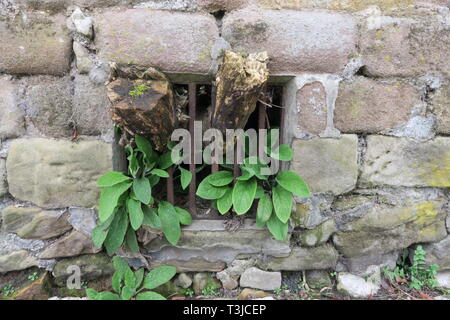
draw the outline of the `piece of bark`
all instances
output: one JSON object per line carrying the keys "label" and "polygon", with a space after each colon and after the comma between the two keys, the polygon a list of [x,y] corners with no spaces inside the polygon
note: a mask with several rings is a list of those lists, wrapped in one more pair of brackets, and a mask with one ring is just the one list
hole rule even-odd
{"label": "piece of bark", "polygon": [[223,61],[216,76],[216,95],[215,106],[211,118],[211,127],[218,129],[225,135],[226,129],[243,129],[245,126],[251,113],[255,110],[257,102],[266,85],[269,75],[269,71],[267,67],[268,59],[267,51],[253,54],[246,56],[230,51],[224,51]]}
{"label": "piece of bark", "polygon": [[[156,150],[161,151],[165,150],[168,142],[173,131],[177,125],[177,119],[175,114],[174,97],[172,86],[170,82],[164,76],[153,69],[149,71],[131,71],[118,73],[121,77],[114,80],[107,84],[108,97],[112,105],[112,119],[119,127],[132,136],[139,135],[144,137],[153,142]],[[145,86],[143,91],[139,94],[134,96],[129,93],[135,90],[141,86]],[[122,78],[128,74],[130,78]],[[157,80],[151,79],[151,77],[158,78]]]}

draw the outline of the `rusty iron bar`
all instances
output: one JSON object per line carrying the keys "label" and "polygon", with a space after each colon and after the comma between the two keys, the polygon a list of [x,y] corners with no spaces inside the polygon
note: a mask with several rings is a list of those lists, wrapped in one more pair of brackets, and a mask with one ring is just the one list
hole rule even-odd
{"label": "rusty iron bar", "polygon": [[173,176],[174,170],[174,166],[172,166],[167,169],[169,176],[167,180],[167,201],[173,205],[175,204],[174,189],[174,181]]}
{"label": "rusty iron bar", "polygon": [[[212,114],[214,114],[216,103],[216,87],[215,83],[212,84],[211,93],[211,98]],[[212,156],[211,173],[215,173],[219,171],[219,166],[217,156],[219,156],[214,153]]]}
{"label": "rusty iron bar", "polygon": [[189,83],[188,86],[189,108],[189,130],[191,138],[190,155],[190,160],[189,169],[192,174],[192,178],[191,182],[189,186],[189,195],[188,199],[189,203],[189,210],[192,215],[197,215],[196,200],[196,189],[197,187],[196,176],[195,153],[196,153],[195,146],[195,137],[194,135],[195,131],[195,127],[194,125],[196,117],[196,93],[197,85],[194,83]]}

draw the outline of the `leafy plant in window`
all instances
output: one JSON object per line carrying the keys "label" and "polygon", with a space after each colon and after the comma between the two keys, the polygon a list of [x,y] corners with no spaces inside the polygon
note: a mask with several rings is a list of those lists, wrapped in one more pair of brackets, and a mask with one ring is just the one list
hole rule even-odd
{"label": "leafy plant in window", "polygon": [[[152,191],[162,178],[168,178],[170,174],[165,170],[174,164],[171,155],[171,150],[161,155],[154,151],[149,141],[142,137],[136,135],[135,140],[136,147],[127,146],[126,150],[128,157],[128,170],[127,174],[121,172],[111,171],[100,177],[97,181],[97,185],[102,188],[99,203],[99,224],[92,232],[93,243],[97,247],[105,246],[109,255],[116,252],[123,244],[132,251],[138,252],[139,248],[135,232],[142,226],[147,226],[154,229],[161,230],[169,242],[174,245],[178,242],[181,234],[181,225],[191,225],[192,218],[189,212],[181,208],[174,206],[168,202],[157,199],[153,196]],[[189,185],[192,178],[191,172],[179,167],[181,174],[181,184],[184,189]]]}
{"label": "leafy plant in window", "polygon": [[89,298],[93,300],[167,300],[163,296],[153,291],[150,291],[171,280],[176,273],[176,268],[172,266],[161,266],[154,269],[144,276],[145,270],[142,268],[137,271],[133,272],[124,259],[117,256],[113,258],[113,263],[115,270],[112,279],[112,285],[114,292],[105,291],[99,292],[93,289],[86,289],[86,293]]}
{"label": "leafy plant in window", "polygon": [[[225,165],[223,170],[207,176],[198,186],[197,195],[204,199],[213,200],[218,211],[223,215],[231,210],[238,215],[242,215],[250,211],[255,200],[258,200],[256,222],[259,227],[267,226],[268,229],[277,240],[286,240],[288,232],[288,222],[291,215],[293,203],[293,196],[310,197],[309,187],[301,177],[289,170],[279,172],[273,175],[262,175],[263,169],[269,170],[268,166],[262,163],[261,159],[254,157],[245,158],[240,168],[242,175],[235,178],[229,167]],[[266,153],[273,158],[282,161],[292,161],[292,149],[286,145],[280,145],[276,151],[266,148]]]}

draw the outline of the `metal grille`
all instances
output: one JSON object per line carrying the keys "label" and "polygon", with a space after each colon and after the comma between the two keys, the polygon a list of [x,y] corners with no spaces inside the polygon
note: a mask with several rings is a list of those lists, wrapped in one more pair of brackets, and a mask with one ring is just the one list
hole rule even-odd
{"label": "metal grille", "polygon": [[[197,114],[197,88],[202,83],[188,83],[188,104],[189,126],[189,130],[191,137],[191,151],[190,149],[191,162],[189,165],[189,169],[192,174],[192,180],[189,186],[188,201],[188,209],[194,218],[198,218],[196,190],[197,188],[197,167],[194,160],[195,154],[195,136],[194,125]],[[266,129],[268,120],[267,111],[267,103],[258,102],[257,107],[254,112],[257,113],[257,129]],[[167,180],[167,201],[174,204],[175,200],[174,193],[174,184],[173,167],[168,169],[169,177]],[[283,143],[283,135],[285,119],[285,111],[282,107],[279,115],[280,133],[280,143]],[[207,216],[201,215],[201,219],[219,219],[223,217],[212,209]],[[216,97],[216,88],[213,84],[211,87],[211,101],[212,111],[214,112]],[[219,163],[214,163],[214,159],[210,169],[212,173],[219,171]],[[235,159],[234,168],[234,175],[239,176],[240,172],[239,165]],[[280,99],[279,104],[282,105],[281,97],[284,95],[280,95]],[[235,156],[238,152],[234,152]]]}

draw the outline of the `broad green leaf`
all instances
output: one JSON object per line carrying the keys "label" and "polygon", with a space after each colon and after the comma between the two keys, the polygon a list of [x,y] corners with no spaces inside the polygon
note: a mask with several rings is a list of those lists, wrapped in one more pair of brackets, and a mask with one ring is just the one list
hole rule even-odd
{"label": "broad green leaf", "polygon": [[129,164],[128,167],[129,173],[134,177],[136,177],[139,170],[139,163],[135,153],[134,152],[130,152],[132,153],[127,157],[128,163]]}
{"label": "broad green leaf", "polygon": [[283,241],[287,239],[288,229],[288,223],[284,223],[279,220],[276,215],[272,214],[270,218],[266,223],[267,226],[272,235],[278,240]]}
{"label": "broad green leaf", "polygon": [[217,200],[217,208],[221,215],[222,214],[223,215],[230,211],[231,208],[233,204],[232,199],[232,194],[233,190],[232,188],[228,188],[226,192],[221,198]]}
{"label": "broad green leaf", "polygon": [[114,256],[112,259],[114,268],[118,274],[119,273],[121,276],[122,279],[124,275],[128,268],[129,270],[130,268],[127,261],[123,258],[118,256]]}
{"label": "broad green leaf", "polygon": [[130,177],[127,176],[120,172],[112,171],[101,176],[97,181],[97,186],[100,187],[108,187],[130,180]]}
{"label": "broad green leaf", "polygon": [[254,172],[253,171],[248,169],[244,166],[240,166],[241,172],[242,174],[235,180],[242,181],[246,181],[250,179],[254,176]]}
{"label": "broad green leaf", "polygon": [[140,202],[132,199],[130,197],[127,202],[127,212],[128,210],[131,225],[134,230],[138,230],[141,226],[144,218],[144,216]]}
{"label": "broad green leaf", "polygon": [[144,225],[152,228],[160,230],[161,228],[161,222],[159,217],[157,214],[156,209],[147,206],[143,206],[144,219],[143,222]]}
{"label": "broad green leaf", "polygon": [[152,169],[150,173],[163,178],[167,178],[169,177],[169,173],[166,172],[166,171],[159,169]]}
{"label": "broad green leaf", "polygon": [[128,248],[134,252],[140,252],[139,247],[137,240],[135,231],[131,228],[128,228],[126,236],[126,243]]}
{"label": "broad green leaf", "polygon": [[144,268],[142,268],[138,270],[135,273],[136,281],[136,285],[135,287],[136,289],[140,287],[144,278],[144,270],[145,272]]}
{"label": "broad green leaf", "polygon": [[181,231],[179,219],[175,209],[170,203],[163,201],[159,204],[158,212],[161,222],[163,232],[165,236],[169,243],[173,245],[177,244],[179,240],[181,235]]}
{"label": "broad green leaf", "polygon": [[257,189],[255,196],[255,199],[260,199],[264,194],[264,190],[262,186],[260,184],[259,186],[258,184]]}
{"label": "broad green leaf", "polygon": [[109,292],[105,291],[98,293],[98,294],[95,300],[120,300],[120,299],[119,295]]}
{"label": "broad green leaf", "polygon": [[124,300],[129,300],[135,295],[136,291],[135,289],[127,286],[124,286],[121,293],[121,299]]}
{"label": "broad green leaf", "polygon": [[101,248],[107,236],[108,232],[101,227],[102,226],[98,226],[93,229],[91,234],[92,240],[93,243],[96,248]]}
{"label": "broad green leaf", "polygon": [[124,280],[125,286],[132,288],[135,288],[136,284],[136,278],[133,272],[129,267],[125,272],[124,275]]}
{"label": "broad green leaf", "polygon": [[144,280],[143,288],[148,289],[152,289],[156,288],[165,283],[169,281],[175,276],[176,272],[176,268],[172,266],[161,266],[154,269],[148,273]]}
{"label": "broad green leaf", "polygon": [[233,189],[232,196],[233,210],[239,215],[244,214],[249,211],[253,203],[256,194],[257,184],[256,180],[257,179],[253,178],[247,181],[237,181]]}
{"label": "broad green leaf", "polygon": [[93,300],[97,300],[98,294],[99,294],[96,290],[89,288],[86,289],[86,294],[89,299]]}
{"label": "broad green leaf", "polygon": [[182,188],[184,190],[188,187],[192,180],[192,176],[193,177],[191,172],[181,167],[179,167],[179,168],[181,175],[180,179]]}
{"label": "broad green leaf", "polygon": [[292,193],[288,191],[279,185],[276,185],[272,190],[272,197],[274,210],[276,215],[280,220],[281,222],[285,223],[289,220],[292,210],[292,202],[293,200]]}
{"label": "broad green leaf", "polygon": [[156,186],[159,182],[160,181],[160,177],[159,177],[155,175],[151,175],[148,177],[151,187],[152,187]]}
{"label": "broad green leaf", "polygon": [[118,210],[111,225],[104,243],[108,254],[111,255],[114,253],[122,246],[128,226],[128,218],[126,212],[123,210]]}
{"label": "broad green leaf", "polygon": [[175,210],[178,216],[179,222],[183,225],[190,225],[192,222],[192,218],[191,214],[187,211],[181,208],[174,206]]}
{"label": "broad green leaf", "polygon": [[166,300],[166,298],[159,294],[155,292],[149,291],[138,294],[136,297],[136,300]]}
{"label": "broad green leaf", "polygon": [[151,195],[151,190],[150,181],[146,178],[139,178],[133,180],[133,190],[135,195],[138,200],[145,204],[149,204],[151,200],[152,196]]}
{"label": "broad green leaf", "polygon": [[156,161],[157,155],[153,150],[153,149],[150,142],[146,139],[140,136],[135,135],[135,138],[136,144],[139,150],[145,155],[146,161],[148,164],[152,162]]}
{"label": "broad green leaf", "polygon": [[282,145],[281,144],[277,150],[272,150],[270,154],[271,157],[282,161],[291,161],[293,156],[293,152],[291,148],[287,145],[283,145],[285,144]]}
{"label": "broad green leaf", "polygon": [[225,186],[229,184],[234,180],[233,173],[229,171],[220,171],[215,173],[208,176],[208,182],[212,185],[216,187],[220,187]]}
{"label": "broad green leaf", "polygon": [[301,197],[310,197],[310,191],[308,186],[302,178],[295,173],[291,171],[282,171],[277,174],[276,179],[279,185],[288,191],[292,193]]}
{"label": "broad green leaf", "polygon": [[158,164],[160,168],[164,170],[168,168],[174,164],[171,157],[172,155],[172,151],[168,151],[160,156],[158,160]]}
{"label": "broad green leaf", "polygon": [[216,187],[210,184],[208,180],[210,176],[207,176],[199,185],[196,194],[200,197],[207,200],[213,200],[221,198],[224,195],[228,188],[227,186],[220,187]]}
{"label": "broad green leaf", "polygon": [[263,169],[267,169],[265,171],[269,170],[267,165],[262,163],[260,159],[256,157],[250,157],[245,159],[244,158],[244,163],[242,166],[243,169],[247,171],[252,175],[254,175],[259,179],[263,180],[267,180],[268,176],[263,174]]}
{"label": "broad green leaf", "polygon": [[271,216],[273,208],[272,205],[272,201],[271,197],[267,194],[265,194],[260,198],[258,203],[257,214],[257,218],[259,222],[263,223],[268,221]]}
{"label": "broad green leaf", "polygon": [[121,283],[123,279],[123,275],[121,273],[117,272],[116,271],[113,275],[112,280],[112,287],[115,292],[120,292],[121,290]]}
{"label": "broad green leaf", "polygon": [[99,203],[99,216],[100,222],[106,221],[113,213],[118,203],[120,196],[124,193],[131,187],[132,183],[130,182],[122,182],[122,183],[115,185],[111,187],[103,188],[101,192]]}

